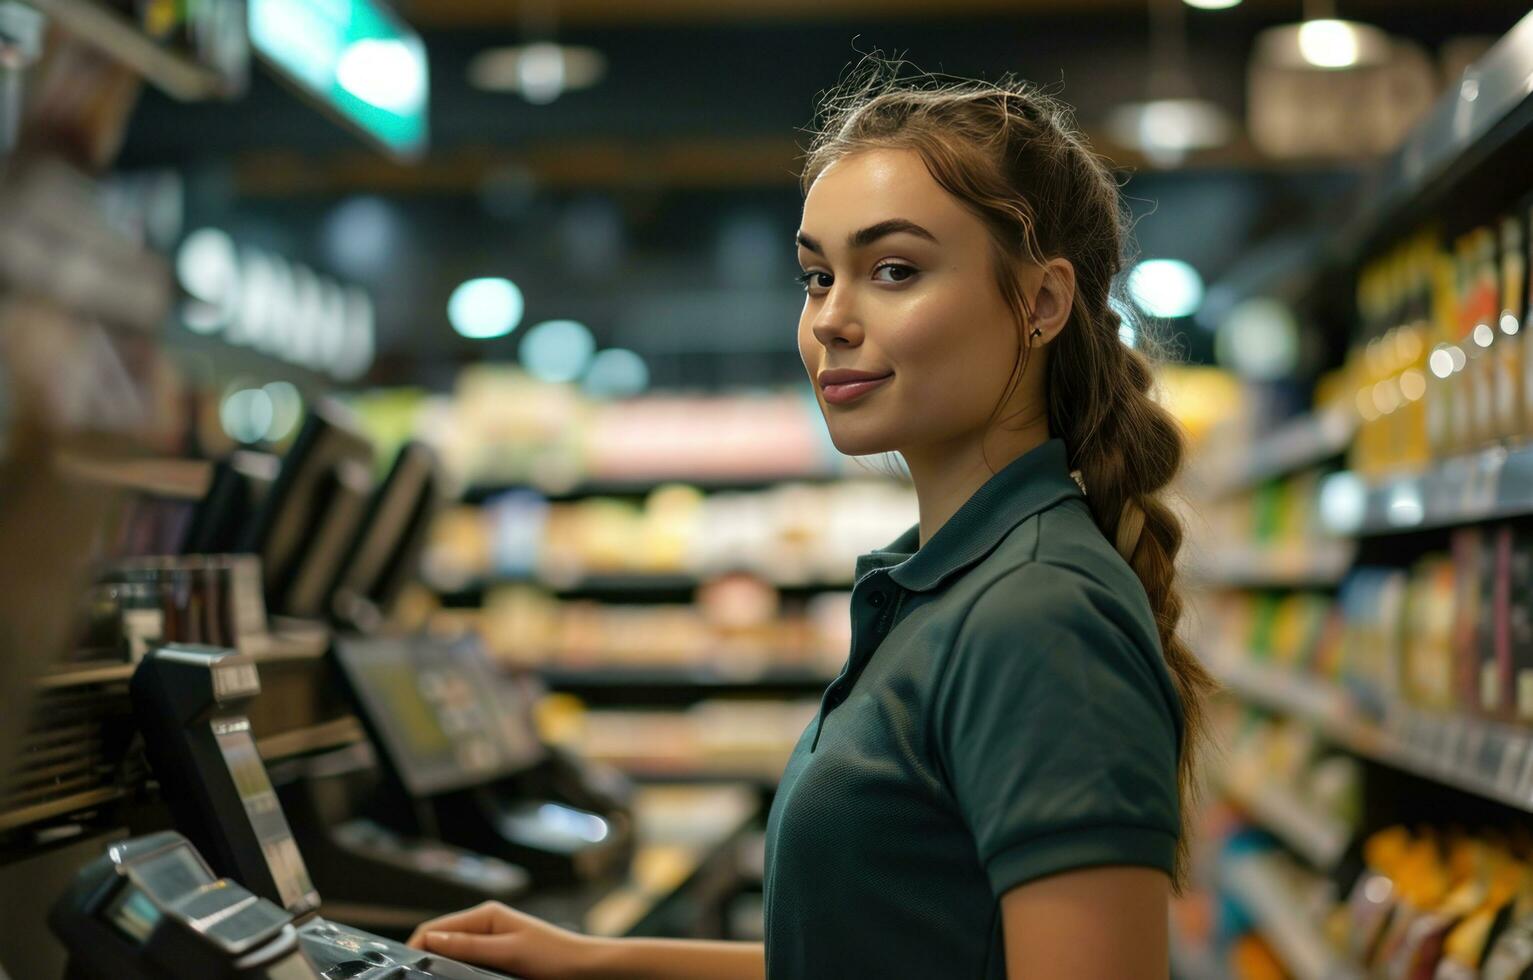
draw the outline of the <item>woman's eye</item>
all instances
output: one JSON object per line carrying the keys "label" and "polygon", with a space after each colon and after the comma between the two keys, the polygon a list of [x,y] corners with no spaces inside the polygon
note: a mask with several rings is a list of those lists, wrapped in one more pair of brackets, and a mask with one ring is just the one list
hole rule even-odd
{"label": "woman's eye", "polygon": [[915,275],[917,271],[914,267],[898,263],[886,263],[877,267],[874,271],[875,278],[886,272],[890,275],[879,281],[898,283],[906,281]]}
{"label": "woman's eye", "polygon": [[819,270],[811,270],[794,277],[807,292],[812,292],[817,289],[829,289],[832,281],[830,274]]}

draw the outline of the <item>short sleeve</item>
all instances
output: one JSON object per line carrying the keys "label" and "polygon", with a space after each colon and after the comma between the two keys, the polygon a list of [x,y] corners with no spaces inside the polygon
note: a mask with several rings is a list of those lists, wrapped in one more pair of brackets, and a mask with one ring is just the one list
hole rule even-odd
{"label": "short sleeve", "polygon": [[987,588],[960,625],[932,706],[933,737],[941,765],[997,898],[1016,885],[1064,871],[1107,865],[1151,866],[1172,873],[1179,825],[1177,775],[1179,708],[1153,629],[1144,595],[1124,599],[1075,570],[1034,563],[1014,570]]}

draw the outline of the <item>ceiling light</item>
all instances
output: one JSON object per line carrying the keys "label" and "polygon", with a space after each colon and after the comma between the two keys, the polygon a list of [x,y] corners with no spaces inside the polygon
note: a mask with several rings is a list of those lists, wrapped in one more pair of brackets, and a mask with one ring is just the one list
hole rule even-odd
{"label": "ceiling light", "polygon": [[424,56],[418,39],[364,38],[350,43],[341,54],[335,70],[336,80],[347,92],[374,106],[401,115],[417,113],[425,102],[427,87]]}
{"label": "ceiling light", "polygon": [[490,339],[507,335],[514,330],[521,320],[524,310],[523,296],[515,284],[504,278],[479,278],[466,281],[456,288],[449,299],[448,316],[453,328],[461,335],[470,339]]}
{"label": "ceiling light", "polygon": [[619,348],[609,348],[599,352],[592,358],[583,380],[583,385],[587,393],[597,397],[631,397],[644,391],[649,385],[649,371],[642,357],[633,351]]}
{"label": "ceiling light", "polygon": [[1110,113],[1106,123],[1109,134],[1121,145],[1139,149],[1157,166],[1171,166],[1181,162],[1189,152],[1222,145],[1230,139],[1234,126],[1226,112],[1213,102],[1198,98],[1165,98],[1122,105]]}
{"label": "ceiling light", "polygon": [[594,352],[595,344],[589,328],[574,320],[549,320],[530,328],[521,344],[520,357],[528,372],[541,380],[556,383],[574,381],[584,374]]}
{"label": "ceiling light", "polygon": [[295,429],[302,418],[303,410],[302,396],[292,383],[285,381],[275,381],[262,386],[262,390],[267,395],[272,407],[272,420],[265,433],[266,441],[279,442],[284,439]]}
{"label": "ceiling light", "polygon": [[1127,282],[1128,292],[1137,305],[1149,316],[1173,319],[1190,315],[1197,310],[1202,301],[1204,290],[1202,278],[1193,267],[1183,261],[1171,259],[1152,259],[1139,262],[1130,273]]}
{"label": "ceiling light", "polygon": [[539,42],[522,46],[492,49],[482,52],[473,59],[468,68],[468,79],[473,86],[486,90],[519,92],[530,102],[547,105],[565,92],[588,88],[596,84],[605,74],[606,58],[593,48],[561,45],[549,42]]}
{"label": "ceiling light", "polygon": [[1194,8],[1204,10],[1222,10],[1231,8],[1240,4],[1241,0],[1183,0],[1187,5]]}
{"label": "ceiling light", "polygon": [[258,442],[266,436],[274,421],[274,407],[269,393],[264,388],[242,388],[229,392],[220,405],[220,420],[226,434],[235,441],[246,444]]}
{"label": "ceiling light", "polygon": [[1269,29],[1258,35],[1255,51],[1255,59],[1264,64],[1293,69],[1330,71],[1378,66],[1390,62],[1392,55],[1392,45],[1388,34],[1376,27],[1358,22],[1333,19],[1313,19]]}
{"label": "ceiling light", "polygon": [[1243,301],[1231,308],[1220,324],[1215,339],[1216,356],[1220,362],[1244,377],[1257,380],[1272,381],[1291,376],[1297,367],[1300,353],[1298,324],[1290,308],[1274,298],[1256,297]]}

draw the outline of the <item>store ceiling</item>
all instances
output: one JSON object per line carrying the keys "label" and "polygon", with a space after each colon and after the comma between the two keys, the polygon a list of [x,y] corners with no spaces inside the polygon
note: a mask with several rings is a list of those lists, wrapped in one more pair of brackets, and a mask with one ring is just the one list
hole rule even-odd
{"label": "store ceiling", "polygon": [[[553,18],[564,24],[578,25],[793,20],[879,19],[892,17],[941,19],[979,14],[1009,16],[1028,14],[1108,14],[1146,11],[1147,0],[877,0],[405,0],[399,6],[410,21],[427,29],[517,23],[528,17]],[[1342,14],[1354,17],[1407,10],[1428,11],[1441,9],[1440,0],[1344,0]],[[1293,17],[1300,11],[1299,0],[1244,0],[1241,13],[1257,12]],[[1466,6],[1517,8],[1511,0],[1483,0]],[[1239,16],[1224,10],[1213,16]]]}
{"label": "store ceiling", "polygon": [[[523,286],[528,320],[569,316],[586,320],[602,344],[624,344],[652,357],[656,380],[704,384],[801,375],[792,335],[800,298],[792,281],[791,237],[800,204],[793,173],[817,96],[866,50],[897,53],[920,67],[987,78],[1009,70],[1058,88],[1090,133],[1113,105],[1142,95],[1149,66],[1143,0],[954,0],[941,4],[889,0],[826,0],[752,5],[725,0],[567,0],[559,5],[559,40],[596,47],[609,61],[606,81],[542,107],[468,86],[467,62],[484,48],[521,41],[517,3],[487,0],[416,0],[401,7],[424,34],[432,66],[432,152],[417,165],[390,162],[261,70],[239,106],[181,105],[147,92],[133,122],[120,161],[128,169],[171,166],[189,175],[188,222],[223,225],[240,238],[365,284],[379,299],[382,378],[446,383],[463,359],[514,355],[516,338],[476,345],[453,336],[445,320],[445,300],[458,281],[477,275],[508,275]],[[1239,143],[1176,173],[1151,172],[1134,155],[1113,150],[1114,159],[1137,172],[1125,189],[1138,216],[1135,234],[1143,255],[1185,258],[1216,282],[1251,245],[1320,212],[1350,185],[1349,167],[1276,165]],[[1221,15],[1188,11],[1192,68],[1201,91],[1243,116],[1246,57],[1257,29],[1295,17],[1299,3],[1249,1]],[[1399,34],[1437,40],[1459,32],[1503,32],[1521,12],[1499,3],[1437,5],[1341,0],[1342,12],[1387,6],[1377,21]],[[1185,346],[1194,355],[1207,353],[1208,337],[1194,333]],[[368,249],[354,245],[358,235],[382,238]],[[343,221],[347,214],[370,214],[370,224]]]}

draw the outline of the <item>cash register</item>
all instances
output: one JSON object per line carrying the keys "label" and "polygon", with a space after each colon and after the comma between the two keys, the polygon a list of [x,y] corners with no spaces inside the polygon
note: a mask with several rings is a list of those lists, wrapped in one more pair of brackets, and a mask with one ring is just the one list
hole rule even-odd
{"label": "cash register", "polygon": [[[176,823],[189,843],[160,838],[122,844],[82,874],[78,886],[55,908],[54,925],[80,960],[79,976],[116,978],[133,975],[109,958],[102,970],[91,969],[98,949],[71,939],[112,937],[117,946],[136,951],[145,976],[323,978],[484,980],[498,975],[409,948],[401,944],[326,921],[317,914],[321,903],[255,744],[243,706],[261,690],[253,658],[216,647],[170,645],[152,650],[137,667],[130,683],[131,699],[148,758]],[[285,922],[292,930],[310,972],[269,944],[283,942]],[[269,950],[272,959],[246,960],[257,951]],[[215,883],[211,871],[241,884]],[[204,972],[199,964],[213,961],[222,965]]]}
{"label": "cash register", "polygon": [[430,836],[526,867],[538,885],[560,885],[616,878],[626,871],[633,851],[632,820],[625,801],[629,791],[626,780],[541,744],[533,727],[529,705],[515,681],[497,672],[474,637],[339,635],[332,647],[336,662],[380,757],[383,780],[368,814],[379,823],[402,833]]}

